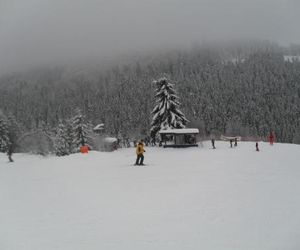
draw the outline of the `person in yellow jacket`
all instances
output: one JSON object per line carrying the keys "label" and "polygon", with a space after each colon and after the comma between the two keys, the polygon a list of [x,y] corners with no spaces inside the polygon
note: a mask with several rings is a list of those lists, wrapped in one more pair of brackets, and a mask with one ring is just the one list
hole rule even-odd
{"label": "person in yellow jacket", "polygon": [[137,157],[135,165],[145,165],[143,164],[144,158],[144,157],[143,153],[145,152],[144,148],[144,144],[142,139],[137,145],[136,150]]}

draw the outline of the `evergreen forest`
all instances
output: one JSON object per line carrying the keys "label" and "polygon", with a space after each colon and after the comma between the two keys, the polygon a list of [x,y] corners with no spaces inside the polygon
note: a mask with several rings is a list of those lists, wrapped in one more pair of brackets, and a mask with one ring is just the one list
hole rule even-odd
{"label": "evergreen forest", "polygon": [[22,72],[17,72],[4,75],[0,78],[0,108],[5,115],[13,115],[24,133],[43,128],[50,133],[55,133],[60,123],[73,117],[79,108],[91,126],[95,126],[100,123],[105,123],[105,133],[117,137],[138,138],[142,136],[149,136],[152,119],[152,111],[155,105],[155,80],[165,76],[174,86],[180,102],[180,109],[188,120],[187,127],[199,128],[202,137],[224,134],[229,135],[240,135],[246,137],[264,138],[273,130],[278,142],[295,143],[300,143],[300,46],[283,47],[269,42],[246,42],[248,43],[216,44],[202,44],[189,49],[174,50],[133,55],[109,62],[86,65],[45,66]]}

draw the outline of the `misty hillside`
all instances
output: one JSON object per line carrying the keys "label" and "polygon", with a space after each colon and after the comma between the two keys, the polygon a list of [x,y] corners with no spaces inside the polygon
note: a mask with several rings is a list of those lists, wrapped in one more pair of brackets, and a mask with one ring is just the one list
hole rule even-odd
{"label": "misty hillside", "polygon": [[67,119],[73,115],[76,108],[80,108],[91,124],[106,123],[106,133],[116,136],[148,135],[152,118],[151,113],[154,106],[154,88],[153,81],[163,76],[167,76],[174,85],[181,102],[180,108],[189,120],[188,127],[198,127],[202,136],[222,133],[246,136],[265,137],[271,130],[275,132],[277,141],[300,143],[300,61],[296,59],[287,60],[285,55],[292,52],[296,55],[299,51],[292,51],[273,44],[254,43],[250,46],[234,46],[228,47],[199,46],[189,50],[176,50],[158,54],[140,56],[103,66],[94,64],[89,66],[47,67],[21,73],[16,73],[4,76],[0,81],[0,107],[5,114],[12,113],[25,131],[33,130],[42,126],[47,127],[49,131],[56,127],[59,121]]}

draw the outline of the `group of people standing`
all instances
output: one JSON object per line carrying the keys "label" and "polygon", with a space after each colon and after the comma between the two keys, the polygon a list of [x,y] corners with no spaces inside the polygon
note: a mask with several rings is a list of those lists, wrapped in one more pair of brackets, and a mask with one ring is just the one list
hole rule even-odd
{"label": "group of people standing", "polygon": [[[274,141],[274,135],[271,131],[268,137],[268,142],[269,140],[270,145],[273,145]],[[235,139],[231,139],[229,140],[231,149],[233,146],[233,142],[234,140],[234,145],[236,148],[237,144],[237,138],[233,138]],[[216,149],[215,144],[215,139],[213,138],[212,137],[211,141],[213,149]],[[257,141],[255,145],[256,149],[257,152],[261,150],[259,150],[258,142]]]}
{"label": "group of people standing", "polygon": [[[234,145],[236,148],[237,144],[237,138],[235,138],[233,139],[235,140],[231,139],[229,140],[230,144],[231,149],[233,146],[233,141],[234,141]],[[215,138],[211,139],[211,141],[213,149],[216,149],[215,144],[215,139],[213,139]]]}
{"label": "group of people standing", "polygon": [[[144,152],[146,152],[144,148],[144,140],[140,140],[136,145],[136,154],[137,156],[136,161],[134,165],[141,165],[141,166],[145,165],[144,162]],[[230,141],[230,146],[232,149],[233,145],[233,140],[234,142],[234,146],[237,147],[237,138],[236,138],[228,140]],[[272,132],[271,132],[268,138],[271,146],[274,142],[274,136]],[[214,137],[211,141],[213,149],[216,149],[215,145],[215,141]],[[255,146],[256,148],[257,153],[259,150],[258,142],[256,142]]]}

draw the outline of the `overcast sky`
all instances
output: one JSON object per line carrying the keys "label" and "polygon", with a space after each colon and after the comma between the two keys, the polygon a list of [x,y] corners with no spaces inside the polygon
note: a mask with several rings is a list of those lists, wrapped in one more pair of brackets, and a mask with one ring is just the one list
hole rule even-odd
{"label": "overcast sky", "polygon": [[47,63],[63,62],[64,63],[89,59],[100,60],[105,57],[151,49],[159,49],[167,47],[174,47],[187,46],[203,41],[241,39],[265,39],[274,41],[284,45],[292,43],[300,43],[300,34],[299,30],[300,18],[300,0],[0,0],[0,74],[9,70],[18,70]]}

